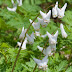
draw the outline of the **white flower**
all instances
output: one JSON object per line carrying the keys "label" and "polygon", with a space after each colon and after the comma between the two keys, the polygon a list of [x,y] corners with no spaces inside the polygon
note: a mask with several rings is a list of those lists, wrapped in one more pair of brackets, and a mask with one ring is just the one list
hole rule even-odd
{"label": "white flower", "polygon": [[45,49],[44,50],[43,49],[42,47],[38,46],[37,47],[42,53],[42,50],[44,51],[43,52],[44,55],[49,55],[50,56],[54,53],[51,53],[52,50],[50,46],[49,46]]}
{"label": "white flower", "polygon": [[49,10],[49,12],[47,14],[42,12],[41,10],[40,13],[43,19],[38,18],[40,17],[37,18],[39,22],[40,22],[43,27],[46,27],[50,21],[51,14],[51,10]]}
{"label": "white flower", "polygon": [[48,31],[47,34],[49,38],[49,45],[51,48],[56,50],[57,39],[58,35],[58,31],[53,35],[51,35]]}
{"label": "white flower", "polygon": [[48,35],[46,33],[45,35],[41,35],[42,38],[44,38]]}
{"label": "white flower", "polygon": [[63,24],[61,22],[60,27],[63,39],[64,38],[66,38],[68,36],[63,27]]}
{"label": "white flower", "polygon": [[29,42],[29,44],[33,44],[34,42],[35,37],[34,36],[34,32],[31,32],[33,33],[29,36],[27,33],[26,35]]}
{"label": "white flower", "polygon": [[[29,19],[30,23],[32,23],[32,25],[36,31],[39,31],[40,30],[40,23],[38,22],[36,23],[31,20],[31,19]],[[32,22],[33,22],[33,23]]]}
{"label": "white flower", "polygon": [[41,10],[40,13],[43,19],[47,21],[48,23],[50,20],[51,14],[51,10],[49,10],[49,12],[47,14],[42,12]]}
{"label": "white flower", "polygon": [[52,8],[52,14],[53,18],[56,18],[58,15],[57,9],[58,7],[58,2],[57,0],[55,7]]}
{"label": "white flower", "polygon": [[17,0],[18,6],[22,6],[22,0]]}
{"label": "white flower", "polygon": [[41,69],[46,70],[48,65],[47,66],[48,58],[47,60],[48,56],[46,56],[41,60],[34,58],[33,58],[36,63],[37,63],[39,68]]}
{"label": "white flower", "polygon": [[11,11],[15,12],[17,8],[17,6],[15,6],[12,8],[7,7],[8,10]]}
{"label": "white flower", "polygon": [[40,36],[40,32],[36,31],[35,30],[35,35],[38,36]]}
{"label": "white flower", "polygon": [[11,0],[12,4],[14,4],[14,2],[15,1]]}
{"label": "white flower", "polygon": [[[25,39],[22,46],[22,50],[25,50],[26,49],[27,39],[26,37]],[[18,41],[17,43],[20,48],[21,44],[20,41],[19,43]]]}
{"label": "white flower", "polygon": [[57,8],[58,14],[58,18],[62,18],[66,15],[64,15],[66,7],[67,7],[67,3],[65,3],[65,4],[61,9]]}
{"label": "white flower", "polygon": [[48,24],[49,23],[43,21],[45,20],[38,17],[37,18],[39,22],[42,26],[42,27],[46,27]]}
{"label": "white flower", "polygon": [[22,31],[19,37],[20,39],[24,39],[26,31],[28,30],[26,28],[25,31],[23,26]]}

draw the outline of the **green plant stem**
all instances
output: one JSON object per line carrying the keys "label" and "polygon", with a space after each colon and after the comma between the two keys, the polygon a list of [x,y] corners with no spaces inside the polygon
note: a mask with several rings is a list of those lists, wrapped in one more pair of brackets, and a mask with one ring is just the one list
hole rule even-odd
{"label": "green plant stem", "polygon": [[13,72],[16,65],[17,60],[19,56],[19,54],[21,50],[21,48],[26,36],[26,34],[30,28],[32,24],[36,19],[39,15],[41,13],[38,13],[38,14],[30,25],[27,30],[25,34],[25,35],[24,39],[23,39],[20,47],[17,55],[13,66],[12,71]]}
{"label": "green plant stem", "polygon": [[[32,24],[37,18],[40,14],[39,12],[38,14],[32,22],[31,24],[30,22],[30,25],[27,30],[25,34],[25,35],[24,39],[23,39],[20,47],[15,60],[12,70],[12,72],[13,72],[16,65],[17,60],[19,56],[19,54],[21,50],[21,48],[26,36],[26,34],[30,28]],[[48,8],[51,7],[50,5]],[[37,67],[37,66],[36,65],[36,67]],[[36,69],[36,68],[35,67],[35,69]]]}

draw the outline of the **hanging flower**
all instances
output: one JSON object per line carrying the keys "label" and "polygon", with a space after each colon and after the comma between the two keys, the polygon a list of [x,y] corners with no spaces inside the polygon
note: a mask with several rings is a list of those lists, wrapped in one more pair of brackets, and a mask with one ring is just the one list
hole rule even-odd
{"label": "hanging flower", "polygon": [[60,27],[63,39],[64,38],[66,38],[68,36],[63,27],[63,24],[61,22]]}
{"label": "hanging flower", "polygon": [[34,42],[34,37],[35,39],[34,34],[34,32],[31,32],[33,33],[29,36],[27,33],[26,35],[29,42],[29,44],[33,44]]}
{"label": "hanging flower", "polygon": [[25,34],[27,30],[26,28],[25,30],[23,26],[22,30],[21,35],[20,33],[19,39],[22,39],[23,40],[25,36]]}
{"label": "hanging flower", "polygon": [[17,0],[18,6],[22,6],[22,0]]}
{"label": "hanging flower", "polygon": [[[25,39],[21,48],[23,48],[20,50],[25,50],[26,49],[27,39],[26,37]],[[20,41],[19,43],[18,41],[17,43],[20,48],[21,44]]]}
{"label": "hanging flower", "polygon": [[66,15],[64,15],[66,7],[67,7],[67,3],[65,3],[65,4],[60,10],[57,6],[58,16],[58,18],[62,18]]}
{"label": "hanging flower", "polygon": [[[43,19],[37,18],[39,22],[40,22],[43,27],[46,27],[47,25],[50,21],[51,14],[51,10],[49,10],[49,12],[47,14],[42,12],[41,10],[40,13]],[[44,25],[46,26],[43,26]]]}
{"label": "hanging flower", "polygon": [[34,61],[38,64],[39,69],[46,70],[48,66],[47,64],[48,60],[48,58],[47,60],[48,56],[46,56],[41,60],[34,58],[33,57]]}
{"label": "hanging flower", "polygon": [[45,27],[49,24],[46,22],[44,22],[44,20],[38,17],[37,18],[39,22],[42,26],[43,27]]}
{"label": "hanging flower", "polygon": [[52,14],[53,18],[56,18],[58,15],[57,9],[58,7],[58,2],[57,0],[55,7],[52,8]]}
{"label": "hanging flower", "polygon": [[49,38],[49,45],[52,49],[53,51],[53,49],[56,50],[57,39],[58,35],[58,31],[53,35],[51,35],[48,31],[47,34]]}
{"label": "hanging flower", "polygon": [[52,50],[50,46],[49,46],[45,49],[44,50],[43,49],[42,47],[38,46],[37,47],[42,53],[42,50],[43,50],[43,51],[43,54],[46,55],[50,56],[54,53],[51,52]]}
{"label": "hanging flower", "polygon": [[17,6],[16,5],[12,8],[7,7],[8,10],[11,11],[16,12]]}
{"label": "hanging flower", "polygon": [[32,23],[32,25],[36,31],[39,31],[40,29],[40,23],[39,22],[35,23],[34,21],[33,24],[31,19],[29,19],[30,23]]}

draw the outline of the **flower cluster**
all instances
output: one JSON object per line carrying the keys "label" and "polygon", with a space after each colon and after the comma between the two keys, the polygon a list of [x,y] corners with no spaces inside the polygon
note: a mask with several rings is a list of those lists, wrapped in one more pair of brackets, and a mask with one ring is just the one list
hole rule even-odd
{"label": "flower cluster", "polygon": [[22,0],[15,0],[17,1],[17,4],[16,4],[15,4],[13,0],[11,0],[12,5],[13,3],[13,8],[11,8],[7,7],[8,10],[11,11],[15,12],[17,8],[17,5],[18,4],[18,6],[22,6]]}
{"label": "flower cluster", "polygon": [[[34,60],[37,64],[39,68],[39,69],[46,70],[48,66],[47,64],[48,60],[48,56],[54,55],[53,54],[56,50],[58,48],[56,48],[58,33],[58,29],[54,35],[49,33],[47,30],[46,34],[41,36],[41,37],[45,38],[47,35],[49,39],[49,46],[47,48],[43,49],[43,47],[37,46],[38,49],[42,52],[44,52],[42,53],[46,56],[41,60],[34,58],[33,57]],[[48,13],[42,13],[44,12],[40,11],[40,16],[41,14],[42,18],[37,17],[38,22],[33,22],[30,18],[29,20],[31,24],[32,22],[32,25],[35,31],[35,34],[33,31],[31,35],[26,34],[26,37],[24,41],[22,46],[22,50],[26,49],[26,45],[27,43],[32,44],[34,43],[34,38],[35,40],[34,33],[36,36],[40,36],[40,31],[39,33],[40,29],[40,25],[41,23],[42,27],[46,27],[50,21],[51,14],[51,10],[50,9]],[[60,10],[58,7],[58,3],[57,1],[55,7],[52,8],[52,14],[53,18],[59,17],[57,18],[63,18],[64,16],[64,14],[67,4],[66,2],[65,4]],[[65,31],[63,27],[63,25],[61,22],[60,27],[63,39],[64,38],[68,37],[67,36],[67,33]],[[26,28],[25,30],[23,26],[22,31],[19,37],[22,41],[25,36],[25,34],[27,30]],[[21,44],[20,41],[19,43],[18,41],[17,43],[20,48]]]}

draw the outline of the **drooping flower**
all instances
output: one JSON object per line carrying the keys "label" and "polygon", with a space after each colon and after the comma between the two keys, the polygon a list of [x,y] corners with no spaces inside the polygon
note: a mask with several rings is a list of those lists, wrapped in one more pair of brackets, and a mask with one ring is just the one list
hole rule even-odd
{"label": "drooping flower", "polygon": [[62,18],[66,15],[64,15],[66,7],[67,7],[67,3],[65,3],[65,4],[61,9],[57,7],[58,14],[58,18]]}
{"label": "drooping flower", "polygon": [[22,6],[22,0],[17,0],[18,6]]}
{"label": "drooping flower", "polygon": [[31,32],[33,33],[29,36],[27,33],[26,35],[29,42],[29,44],[33,44],[34,42],[34,37],[35,39],[34,34],[34,32]]}
{"label": "drooping flower", "polygon": [[37,18],[39,22],[42,26],[43,27],[45,27],[49,24],[46,22],[44,22],[44,20],[38,17]]}
{"label": "drooping flower", "polygon": [[37,47],[42,53],[42,50],[43,50],[43,55],[44,54],[45,55],[51,56],[53,54],[52,51],[51,47],[49,46],[45,49],[44,50],[43,49],[42,47],[38,46]]}
{"label": "drooping flower", "polygon": [[[49,12],[47,14],[42,12],[41,10],[40,13],[42,17],[42,19],[38,18],[37,18],[39,22],[40,22],[43,27],[47,26],[47,25],[50,21],[51,14],[51,10],[49,10]],[[44,25],[46,26],[43,26]]]}
{"label": "drooping flower", "polygon": [[23,40],[25,36],[26,31],[28,30],[26,28],[25,30],[23,26],[22,31],[19,37],[19,38]]}
{"label": "drooping flower", "polygon": [[[20,50],[25,50],[26,49],[27,39],[26,37],[25,39],[21,48],[23,48]],[[20,41],[19,43],[18,41],[17,43],[20,48],[21,44]]]}
{"label": "drooping flower", "polygon": [[57,39],[58,35],[58,31],[53,35],[51,35],[48,31],[47,34],[49,38],[49,45],[52,49],[56,50]]}
{"label": "drooping flower", "polygon": [[58,15],[57,9],[58,7],[58,2],[57,0],[55,7],[52,8],[52,14],[53,18],[56,18]]}
{"label": "drooping flower", "polygon": [[12,8],[7,7],[8,10],[11,11],[16,12],[17,6],[16,5]]}
{"label": "drooping flower", "polygon": [[63,39],[64,38],[66,38],[68,36],[63,27],[63,24],[61,22],[60,27]]}
{"label": "drooping flower", "polygon": [[51,12],[51,10],[49,10],[49,12],[47,14],[42,12],[41,10],[40,13],[43,19],[47,21],[45,22],[50,22]]}
{"label": "drooping flower", "polygon": [[32,25],[36,31],[39,31],[40,29],[40,23],[39,22],[35,23],[34,21],[33,24],[31,19],[29,19],[30,23],[32,23]]}
{"label": "drooping flower", "polygon": [[48,58],[47,60],[48,56],[46,56],[41,60],[34,58],[33,57],[34,61],[38,64],[39,69],[46,70],[48,66],[47,64],[48,60]]}

